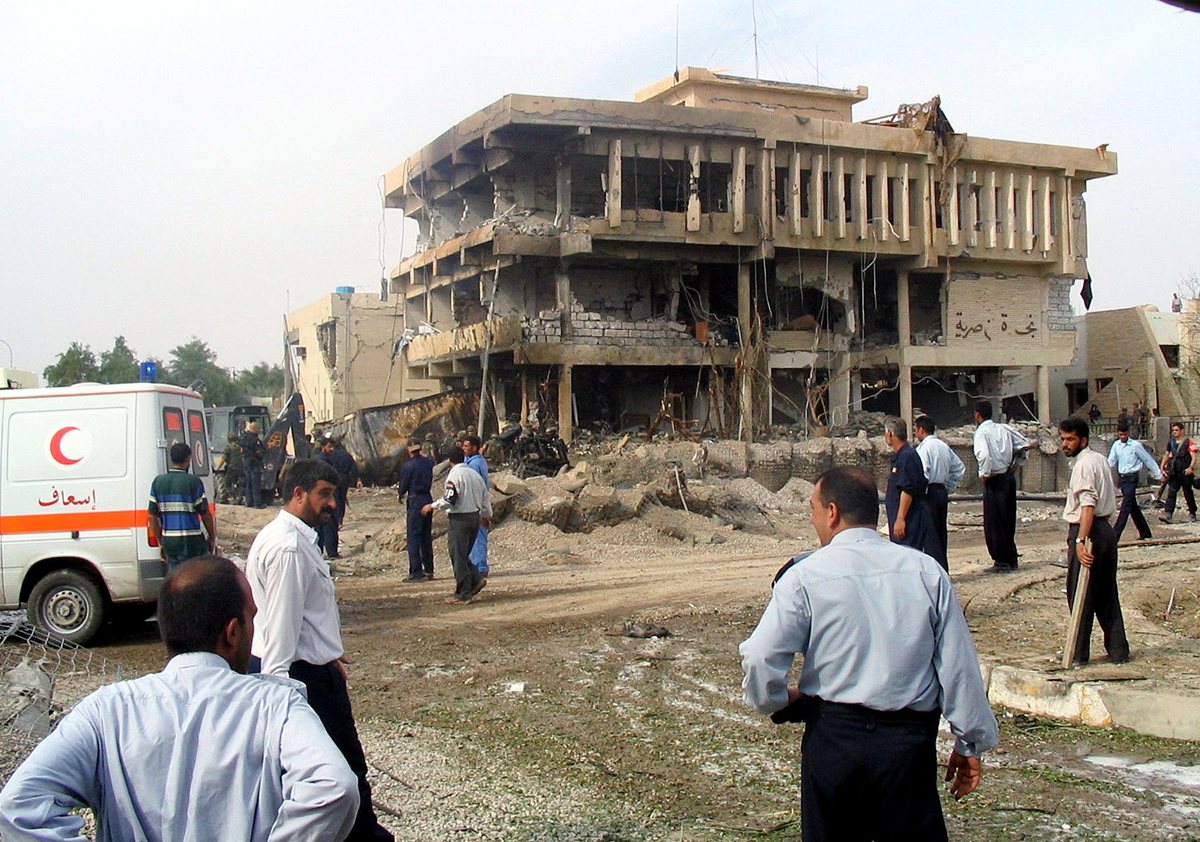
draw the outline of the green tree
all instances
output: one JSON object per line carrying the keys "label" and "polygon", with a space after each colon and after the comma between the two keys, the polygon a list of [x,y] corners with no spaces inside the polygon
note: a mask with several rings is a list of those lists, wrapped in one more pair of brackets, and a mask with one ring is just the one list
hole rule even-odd
{"label": "green tree", "polygon": [[281,393],[284,387],[284,374],[281,365],[270,365],[265,362],[260,362],[250,369],[244,370],[237,377],[238,382],[253,396],[266,397],[273,397]]}
{"label": "green tree", "polygon": [[242,404],[247,402],[246,390],[232,378],[228,370],[218,366],[216,355],[204,341],[194,337],[191,341],[172,350],[162,379],[166,382],[185,387],[197,383],[196,387],[208,404],[219,406]]}
{"label": "green tree", "polygon": [[95,355],[89,346],[73,341],[67,350],[59,354],[56,363],[44,369],[43,376],[49,386],[66,386],[84,382],[94,382],[99,380],[99,369]]}
{"label": "green tree", "polygon": [[98,380],[104,384],[138,382],[140,372],[138,361],[133,351],[128,346],[124,336],[119,335],[115,338],[112,350],[101,352],[98,374]]}

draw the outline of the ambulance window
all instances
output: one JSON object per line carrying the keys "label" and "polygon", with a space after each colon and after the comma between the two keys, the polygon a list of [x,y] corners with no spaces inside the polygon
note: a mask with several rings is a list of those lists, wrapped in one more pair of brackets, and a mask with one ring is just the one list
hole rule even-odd
{"label": "ambulance window", "polygon": [[167,442],[167,448],[178,442],[186,442],[186,437],[184,433],[183,412],[180,408],[165,407],[163,411],[163,435]]}
{"label": "ambulance window", "polygon": [[192,451],[192,472],[199,476],[207,476],[210,472],[210,461],[208,449],[208,444],[205,432],[203,414],[198,411],[188,411],[188,431],[189,441]]}

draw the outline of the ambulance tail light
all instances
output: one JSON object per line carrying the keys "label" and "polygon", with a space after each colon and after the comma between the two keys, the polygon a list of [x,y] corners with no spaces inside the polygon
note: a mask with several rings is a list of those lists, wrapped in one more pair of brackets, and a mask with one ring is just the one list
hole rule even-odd
{"label": "ambulance tail light", "polygon": [[156,536],[152,530],[147,530],[148,545],[152,548],[156,548],[160,546]]}

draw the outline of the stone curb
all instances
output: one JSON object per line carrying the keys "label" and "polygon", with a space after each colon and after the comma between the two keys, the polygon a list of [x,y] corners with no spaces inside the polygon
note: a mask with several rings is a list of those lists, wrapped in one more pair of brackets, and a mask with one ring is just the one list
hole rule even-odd
{"label": "stone curb", "polygon": [[981,661],[980,668],[991,704],[1038,716],[1098,727],[1121,727],[1152,736],[1182,740],[1200,740],[1200,694],[1161,689],[1154,680],[1115,683],[1107,681],[1052,677],[1040,672]]}

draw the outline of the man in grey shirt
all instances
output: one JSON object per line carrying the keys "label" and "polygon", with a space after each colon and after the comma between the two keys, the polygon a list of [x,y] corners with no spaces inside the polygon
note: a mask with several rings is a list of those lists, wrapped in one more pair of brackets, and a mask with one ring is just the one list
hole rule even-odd
{"label": "man in grey shirt", "polygon": [[468,605],[486,584],[488,578],[471,563],[470,554],[480,526],[490,528],[492,512],[488,488],[479,473],[464,464],[465,454],[461,447],[456,444],[449,449],[448,458],[452,466],[446,480],[442,498],[421,508],[422,515],[428,515],[435,509],[447,512],[449,521],[447,536],[448,548],[456,581],[456,592],[445,600],[449,605]]}
{"label": "man in grey shirt", "polygon": [[[945,773],[956,799],[975,790],[981,777],[980,755],[998,744],[998,727],[988,703],[971,635],[948,574],[932,558],[917,550],[889,542],[877,533],[879,506],[874,478],[860,469],[836,468],[821,475],[811,499],[812,517],[822,548],[797,560],[777,578],[770,602],[756,630],[740,647],[746,703],[779,722],[800,718],[807,723],[802,743],[801,800],[803,840],[863,838],[945,840],[946,832],[935,782],[936,740],[940,713],[947,719],[956,739]],[[788,674],[797,653],[803,657],[798,687],[788,688]]]}

